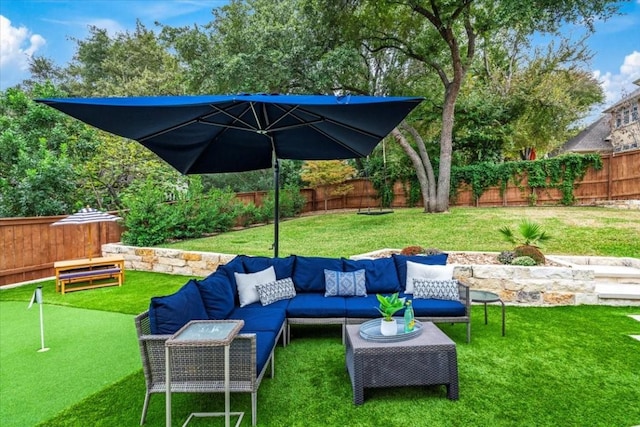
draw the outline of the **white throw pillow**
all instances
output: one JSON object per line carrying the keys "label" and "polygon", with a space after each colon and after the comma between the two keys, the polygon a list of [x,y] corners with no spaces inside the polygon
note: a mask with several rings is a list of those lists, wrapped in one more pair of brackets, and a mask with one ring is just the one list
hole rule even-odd
{"label": "white throw pillow", "polygon": [[240,303],[240,307],[243,307],[252,303],[260,301],[260,297],[257,290],[256,286],[260,284],[265,284],[276,281],[276,275],[273,266],[268,267],[270,268],[254,273],[240,273],[234,272]]}
{"label": "white throw pillow", "polygon": [[408,261],[406,262],[407,268],[407,275],[405,293],[408,294],[413,294],[414,288],[413,279],[449,280],[453,278],[454,265],[427,265]]}

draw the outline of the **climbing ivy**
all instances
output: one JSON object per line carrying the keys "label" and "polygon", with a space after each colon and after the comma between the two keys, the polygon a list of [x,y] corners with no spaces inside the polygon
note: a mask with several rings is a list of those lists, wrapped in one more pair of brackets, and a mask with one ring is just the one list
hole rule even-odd
{"label": "climbing ivy", "polygon": [[451,196],[455,198],[460,185],[464,183],[468,184],[471,188],[474,201],[480,198],[487,189],[496,186],[500,188],[502,194],[510,181],[518,187],[524,190],[526,181],[526,186],[533,189],[546,189],[555,188],[560,190],[562,194],[561,204],[570,205],[574,203],[575,199],[573,190],[576,183],[582,180],[590,166],[597,170],[602,169],[602,160],[598,154],[567,154],[561,156],[540,160],[497,163],[480,163],[462,167],[453,167],[451,175]]}

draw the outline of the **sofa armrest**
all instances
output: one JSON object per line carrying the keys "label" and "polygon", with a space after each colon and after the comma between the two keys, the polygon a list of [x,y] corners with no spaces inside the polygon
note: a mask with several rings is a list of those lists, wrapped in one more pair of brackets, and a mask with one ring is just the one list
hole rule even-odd
{"label": "sofa armrest", "polygon": [[466,316],[470,316],[471,303],[470,294],[470,287],[458,279],[458,288],[460,301],[465,305]]}

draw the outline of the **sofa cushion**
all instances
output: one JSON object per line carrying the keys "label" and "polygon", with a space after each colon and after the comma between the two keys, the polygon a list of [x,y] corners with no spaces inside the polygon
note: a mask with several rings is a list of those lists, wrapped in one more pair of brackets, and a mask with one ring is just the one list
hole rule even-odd
{"label": "sofa cushion", "polygon": [[318,318],[345,317],[346,312],[345,303],[345,297],[325,298],[323,293],[298,293],[295,298],[290,300],[287,309],[287,317],[292,318]]}
{"label": "sofa cushion", "polygon": [[256,359],[257,371],[258,375],[266,365],[268,361],[272,351],[276,343],[276,333],[272,331],[255,331],[253,332],[256,336]]}
{"label": "sofa cushion", "polygon": [[414,285],[414,279],[451,280],[453,277],[454,265],[428,265],[407,261],[406,263],[407,275],[405,287],[405,293],[409,294],[413,293]]}
{"label": "sofa cushion", "polygon": [[266,269],[255,273],[239,273],[235,272],[234,275],[236,280],[239,298],[239,304],[241,308],[247,305],[260,300],[260,298],[256,286],[258,285],[276,281],[275,271],[272,265]]}
{"label": "sofa cushion", "polygon": [[192,279],[175,293],[167,296],[151,298],[149,313],[150,329],[152,334],[173,334],[190,321],[193,320],[206,320],[208,317],[195,280]]}
{"label": "sofa cushion", "polygon": [[230,281],[232,292],[234,296],[235,304],[239,303],[237,288],[237,285],[234,273],[236,272],[241,273],[246,273],[243,263],[243,258],[247,257],[243,255],[238,255],[226,264],[219,266],[217,270],[227,275]]}
{"label": "sofa cushion", "polygon": [[206,311],[209,319],[214,320],[226,319],[234,308],[235,304],[235,296],[233,293],[230,281],[227,275],[222,272],[217,271],[202,280],[197,282],[198,288]]}
{"label": "sofa cushion", "polygon": [[413,278],[413,284],[414,290],[413,294],[415,299],[434,299],[459,301],[458,281],[450,279],[446,280],[425,279]]}
{"label": "sofa cushion", "polygon": [[292,277],[295,259],[295,257],[293,256],[282,258],[260,257],[246,256],[242,258],[246,273],[254,273],[265,269],[273,265],[275,271],[277,280],[289,277]]}
{"label": "sofa cushion", "polygon": [[366,286],[365,271],[364,269],[348,272],[336,271],[324,269],[325,281],[325,297],[340,296],[366,296]]}
{"label": "sofa cushion", "polygon": [[377,299],[376,295],[368,295],[365,297],[361,297],[345,298],[346,313],[346,317],[351,318],[374,318],[381,317],[381,315],[377,308],[379,307],[379,302]]}
{"label": "sofa cushion", "polygon": [[343,259],[344,271],[353,271],[361,269],[365,269],[366,281],[366,289],[368,293],[393,293],[401,290],[395,263],[392,257],[360,260],[355,260]]}
{"label": "sofa cushion", "polygon": [[265,308],[261,306],[252,306],[248,307],[236,307],[230,315],[228,319],[236,319],[245,321],[241,333],[246,333],[258,331],[266,331],[279,332],[285,322],[286,317],[286,312],[285,308]]}
{"label": "sofa cushion", "polygon": [[343,271],[343,266],[342,259],[317,257],[296,256],[294,271],[292,278],[298,292],[314,292],[325,293],[325,282],[324,269],[339,271]]}
{"label": "sofa cushion", "polygon": [[259,295],[259,299],[262,305],[265,306],[281,300],[293,298],[296,294],[295,288],[291,278],[286,278],[263,284],[255,285]]}
{"label": "sofa cushion", "polygon": [[462,302],[449,300],[425,299],[418,299],[414,298],[412,301],[412,306],[414,310],[414,315],[417,317],[442,317],[446,316],[455,317],[464,316],[466,312],[466,307]]}
{"label": "sofa cushion", "polygon": [[392,256],[395,264],[401,289],[403,291],[406,285],[407,269],[406,262],[411,261],[417,263],[429,265],[446,265],[448,254],[441,254],[425,256],[408,256],[393,254]]}

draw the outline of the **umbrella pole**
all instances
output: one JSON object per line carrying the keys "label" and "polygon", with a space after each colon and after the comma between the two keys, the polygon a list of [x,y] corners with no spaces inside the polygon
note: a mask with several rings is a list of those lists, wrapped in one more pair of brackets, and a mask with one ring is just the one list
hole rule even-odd
{"label": "umbrella pole", "polygon": [[274,257],[277,258],[279,254],[279,189],[279,184],[280,166],[279,159],[274,154],[273,162],[274,174],[274,183],[275,191],[274,195],[275,199],[274,206],[274,246],[273,244],[274,252]]}

